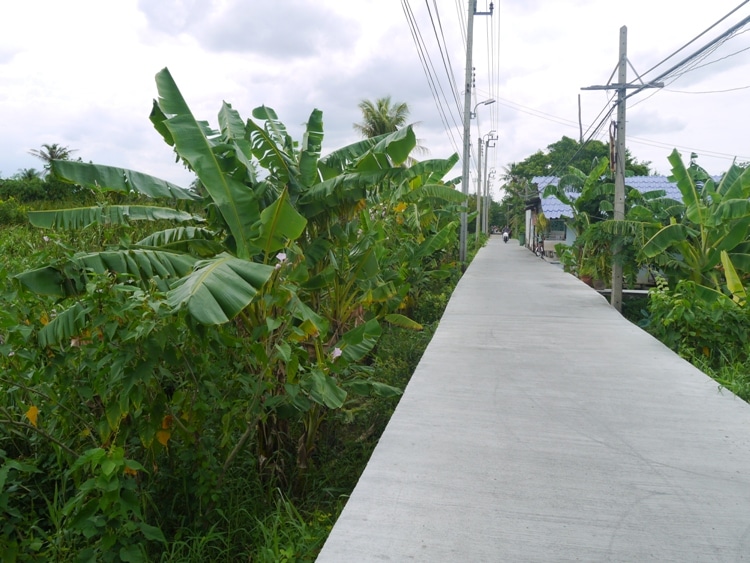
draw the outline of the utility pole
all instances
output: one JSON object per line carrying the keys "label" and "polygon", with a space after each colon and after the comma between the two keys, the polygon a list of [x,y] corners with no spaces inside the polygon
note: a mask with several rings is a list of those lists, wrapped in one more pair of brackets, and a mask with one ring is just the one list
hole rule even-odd
{"label": "utility pole", "polygon": [[[617,103],[617,114],[615,148],[615,176],[614,221],[623,221],[625,217],[625,179],[626,133],[626,89],[631,88],[638,88],[663,87],[663,83],[654,83],[644,84],[641,79],[641,85],[627,84],[627,67],[629,63],[627,57],[627,27],[623,25],[620,29],[618,70],[618,82],[614,84],[608,84],[604,86],[593,86],[581,89],[586,90],[609,90],[614,89],[618,90]],[[621,246],[618,242],[613,249],[612,280],[611,305],[621,313],[622,307],[622,295],[623,275],[622,264],[618,259],[621,252]]]}
{"label": "utility pole", "polygon": [[478,162],[477,179],[476,198],[477,196],[476,209],[477,212],[475,220],[475,246],[478,246],[479,242],[480,224],[480,219],[482,211],[481,197],[482,187],[482,156],[483,148],[482,137],[478,136]]}
{"label": "utility pole", "polygon": [[[473,48],[473,25],[474,15],[491,15],[493,11],[493,3],[490,3],[490,12],[476,12],[476,6],[477,0],[468,0],[468,10],[466,44],[466,55],[464,105],[463,138],[462,183],[462,194],[468,197],[469,189],[470,140],[471,99]],[[460,240],[459,257],[462,271],[466,269],[467,247],[467,217],[466,206],[464,206],[460,218]]]}
{"label": "utility pole", "polygon": [[[627,26],[621,26],[620,32],[618,75],[618,95],[617,128],[615,158],[615,183],[614,206],[614,221],[623,221],[625,216],[625,186],[624,182],[625,164],[625,142],[626,120],[625,86],[627,82]],[[613,250],[612,280],[611,305],[620,313],[622,309],[622,289],[623,281],[622,262],[616,258],[621,251],[619,242]]]}

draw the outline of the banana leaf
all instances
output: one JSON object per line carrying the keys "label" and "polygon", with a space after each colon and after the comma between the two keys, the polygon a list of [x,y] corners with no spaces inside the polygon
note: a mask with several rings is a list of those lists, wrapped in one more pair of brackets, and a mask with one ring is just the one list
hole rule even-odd
{"label": "banana leaf", "polygon": [[223,253],[214,259],[197,262],[193,272],[179,280],[168,293],[168,303],[174,311],[186,306],[190,315],[202,324],[211,325],[223,324],[237,316],[243,309],[249,305],[260,289],[268,280],[275,269],[271,266],[260,264],[237,258]]}
{"label": "banana leaf", "polygon": [[451,237],[455,236],[456,224],[455,222],[450,222],[437,233],[428,237],[419,245],[414,254],[414,259],[419,260],[425,258],[442,249],[446,248],[447,244]]}
{"label": "banana leaf", "polygon": [[89,188],[99,188],[112,191],[128,193],[132,191],[146,195],[153,198],[168,198],[197,201],[201,199],[200,195],[191,190],[183,188],[167,181],[139,172],[116,167],[66,160],[56,160],[51,162],[51,170],[53,175],[63,180]]}
{"label": "banana leaf", "polygon": [[347,395],[346,391],[339,387],[335,379],[318,368],[312,370],[308,376],[301,382],[302,387],[307,391],[311,399],[315,402],[331,409],[338,409],[343,405]]}
{"label": "banana leaf", "polygon": [[237,248],[237,253],[240,258],[250,259],[252,246],[249,241],[256,234],[255,227],[260,218],[260,211],[257,199],[251,189],[224,172],[202,125],[195,119],[166,67],[156,75],[157,88],[159,93],[158,105],[166,119],[163,123],[168,130],[175,144],[175,150],[190,166],[197,175],[229,227]]}
{"label": "banana leaf", "polygon": [[404,315],[398,314],[388,314],[384,316],[384,320],[390,324],[403,328],[414,330],[422,330],[423,326],[415,321]]}
{"label": "banana leaf", "polygon": [[289,201],[289,192],[285,189],[277,200],[261,212],[260,236],[251,242],[264,251],[266,260],[270,258],[271,253],[275,252],[287,246],[289,242],[297,239],[304,231],[307,222],[305,218],[296,211]]}
{"label": "banana leaf", "polygon": [[130,221],[143,220],[147,221],[168,220],[181,222],[198,221],[204,221],[201,217],[185,212],[166,207],[126,205],[122,206],[90,207],[53,210],[31,211],[27,214],[32,225],[39,228],[57,228],[69,230],[74,230],[84,228],[94,224],[107,224],[126,225]]}
{"label": "banana leaf", "polygon": [[278,185],[285,185],[290,184],[294,196],[299,192],[299,171],[292,155],[294,150],[294,144],[285,127],[279,120],[274,110],[265,106],[253,109],[252,116],[265,122],[263,128],[252,120],[248,120],[246,127],[247,132],[253,154],[258,161],[261,167],[268,171]]}
{"label": "banana leaf", "polygon": [[218,118],[223,141],[232,149],[236,159],[243,167],[248,178],[252,181],[256,180],[255,169],[252,162],[252,148],[250,143],[247,139],[245,126],[238,112],[232,108],[230,104],[224,102],[219,112]]}
{"label": "banana leaf", "polygon": [[318,163],[321,153],[323,138],[323,130],[322,111],[315,109],[308,120],[302,143],[302,149],[299,159],[300,182],[306,189],[320,181],[318,169]]}
{"label": "banana leaf", "polygon": [[177,279],[191,271],[196,259],[189,255],[160,251],[141,249],[106,251],[75,256],[58,266],[48,266],[24,272],[15,277],[21,284],[37,294],[65,297],[78,294],[85,289],[86,271],[98,274],[114,273],[136,277],[146,285],[153,281],[163,281],[160,285],[163,290],[169,289],[165,280]]}
{"label": "banana leaf", "polygon": [[361,359],[373,349],[382,333],[382,329],[376,319],[370,319],[370,320],[347,332],[341,337],[336,345],[342,352],[342,358],[348,362],[355,362]]}
{"label": "banana leaf", "polygon": [[215,240],[215,233],[206,229],[193,227],[179,227],[153,233],[135,244],[139,247],[150,247],[154,249],[167,250],[173,252],[185,252],[203,258],[214,256],[225,250],[225,245]]}
{"label": "banana leaf", "polygon": [[461,192],[443,184],[426,184],[408,192],[401,197],[401,200],[407,203],[414,203],[426,200],[433,200],[454,203],[462,203],[466,201],[466,196]]}
{"label": "banana leaf", "polygon": [[685,167],[680,154],[675,148],[669,156],[668,160],[672,166],[672,176],[683,197],[683,202],[685,206],[685,215],[689,220],[698,225],[705,225],[704,215],[706,210],[702,200],[701,195],[693,178]]}
{"label": "banana leaf", "polygon": [[729,256],[726,251],[721,251],[721,260],[727,287],[733,297],[733,300],[739,304],[744,305],[747,301],[747,295],[743,284]]}
{"label": "banana leaf", "polygon": [[68,340],[81,333],[87,326],[89,309],[79,302],[75,304],[59,314],[40,330],[38,337],[39,345],[43,347],[55,345]]}

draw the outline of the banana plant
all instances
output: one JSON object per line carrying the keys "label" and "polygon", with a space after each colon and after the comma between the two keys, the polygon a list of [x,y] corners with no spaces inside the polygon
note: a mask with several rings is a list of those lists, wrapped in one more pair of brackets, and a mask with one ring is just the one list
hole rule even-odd
{"label": "banana plant", "polygon": [[[406,184],[449,197],[438,179],[450,168],[452,161],[433,161],[411,167],[403,166],[417,141],[412,128],[356,143],[322,157],[323,124],[320,110],[311,112],[302,143],[296,144],[271,108],[257,107],[247,122],[226,102],[220,107],[217,130],[194,117],[167,68],[156,74],[157,94],[149,119],[183,164],[195,173],[205,197],[150,176],[128,170],[79,162],[53,162],[52,169],[59,178],[91,189],[133,192],[173,204],[158,206],[119,206],[58,210],[31,215],[32,223],[42,228],[78,229],[97,223],[127,224],[135,220],[167,220],[178,224],[118,248],[73,254],[66,260],[20,274],[16,278],[26,288],[70,303],[39,332],[42,346],[59,346],[86,330],[91,308],[82,305],[89,278],[105,275],[117,283],[160,289],[172,314],[186,314],[199,324],[223,326],[249,336],[253,344],[253,360],[246,367],[256,373],[264,394],[261,414],[242,413],[248,406],[239,401],[229,421],[246,422],[240,445],[254,432],[259,437],[261,457],[270,460],[284,429],[279,421],[291,413],[305,413],[306,436],[301,450],[307,459],[325,410],[342,407],[349,391],[394,392],[357,377],[352,365],[377,343],[380,318],[407,325],[408,320],[386,307],[373,306],[393,302],[404,291],[382,275],[379,233],[368,218],[369,207],[402,192],[405,197],[417,197]],[[438,250],[448,236],[434,234],[416,254],[422,258]],[[203,215],[176,208],[195,209],[199,202],[206,209]]]}
{"label": "banana plant", "polygon": [[671,278],[688,279],[709,290],[720,293],[728,284],[733,294],[738,295],[738,281],[743,274],[750,273],[750,243],[747,238],[750,231],[750,169],[743,169],[733,164],[718,183],[703,169],[694,163],[686,168],[679,153],[675,149],[668,158],[672,166],[672,174],[683,197],[684,213],[681,217],[673,219],[650,238],[643,247],[642,254],[649,259],[665,254],[670,260],[663,265]]}

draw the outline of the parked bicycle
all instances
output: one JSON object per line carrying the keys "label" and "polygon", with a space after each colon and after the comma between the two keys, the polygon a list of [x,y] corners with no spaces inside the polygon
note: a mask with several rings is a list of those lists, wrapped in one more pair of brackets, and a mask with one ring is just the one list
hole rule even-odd
{"label": "parked bicycle", "polygon": [[544,245],[543,241],[539,241],[536,246],[535,249],[535,254],[539,257],[543,259],[545,259],[545,254]]}

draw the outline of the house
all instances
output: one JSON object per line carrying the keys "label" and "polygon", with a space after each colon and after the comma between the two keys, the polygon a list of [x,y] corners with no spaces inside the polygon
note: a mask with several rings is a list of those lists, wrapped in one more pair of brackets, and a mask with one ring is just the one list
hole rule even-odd
{"label": "house", "polygon": [[[545,252],[549,257],[554,257],[554,247],[561,242],[567,245],[572,245],[576,237],[575,233],[566,225],[565,219],[573,217],[571,207],[553,196],[543,197],[544,189],[550,185],[557,185],[559,178],[555,176],[537,176],[532,179],[532,185],[537,187],[537,195],[526,201],[526,236],[525,245],[529,248],[533,248],[536,241],[543,238]],[[659,190],[665,192],[665,198],[682,202],[682,196],[677,186],[665,176],[632,176],[625,179],[626,186],[633,188],[642,193]],[[538,227],[538,218],[541,211],[548,222],[547,230],[543,232]],[[575,197],[575,193],[571,192],[571,197]],[[717,181],[721,178],[716,176]]]}

